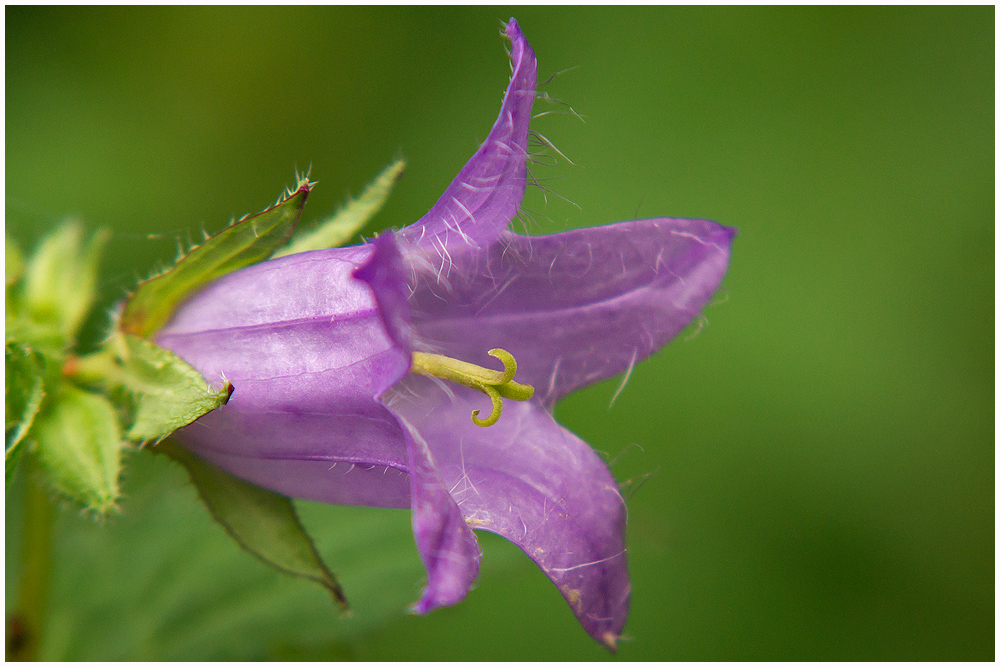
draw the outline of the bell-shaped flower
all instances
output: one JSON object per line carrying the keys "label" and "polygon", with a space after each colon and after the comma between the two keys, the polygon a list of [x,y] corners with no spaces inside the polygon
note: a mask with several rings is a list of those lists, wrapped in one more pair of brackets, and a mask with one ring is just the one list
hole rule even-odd
{"label": "bell-shaped flower", "polygon": [[625,371],[663,346],[697,315],[716,290],[726,270],[734,231],[707,221],[660,218],[627,222],[545,236],[522,236],[508,230],[525,191],[529,120],[535,95],[536,59],[515,20],[506,25],[513,71],[500,114],[487,139],[425,217],[396,233],[388,232],[361,246],[305,252],[263,262],[220,278],[187,301],[155,338],[212,380],[225,378],[236,388],[229,402],[177,433],[175,438],[200,456],[235,475],[288,496],[339,504],[412,509],[413,532],[427,573],[426,587],[414,610],[424,612],[463,600],[477,576],[481,553],[472,529],[496,532],[518,545],[554,582],[589,635],[613,649],[626,619],[630,594],[625,541],[626,510],[615,479],[591,447],[552,419],[553,405],[567,393]]}

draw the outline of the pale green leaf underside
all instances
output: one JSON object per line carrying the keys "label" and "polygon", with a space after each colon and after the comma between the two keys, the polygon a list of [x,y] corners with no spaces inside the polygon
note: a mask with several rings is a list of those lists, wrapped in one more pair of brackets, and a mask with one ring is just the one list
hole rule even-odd
{"label": "pale green leaf underside", "polygon": [[171,441],[167,439],[157,447],[182,464],[187,470],[202,499],[213,516],[242,548],[262,561],[282,572],[311,580],[324,586],[345,610],[347,603],[343,592],[333,575],[323,562],[298,518],[291,499],[240,480],[205,462]]}
{"label": "pale green leaf underside", "polygon": [[167,323],[179,304],[202,286],[223,275],[269,258],[290,236],[300,216],[310,189],[310,183],[301,182],[297,190],[273,206],[258,214],[244,218],[209,238],[201,245],[192,250],[167,271],[140,284],[125,306],[119,325],[122,331],[147,337]]}
{"label": "pale green leaf underside", "polygon": [[314,230],[298,232],[289,244],[274,254],[278,257],[313,250],[342,246],[352,239],[383,206],[396,182],[405,169],[405,161],[400,159],[388,165],[371,181],[359,197],[349,200],[333,216],[322,222]]}
{"label": "pale green leaf underside", "polygon": [[37,455],[47,471],[49,479],[63,492],[89,508],[103,513],[114,509],[118,493],[118,477],[120,469],[122,443],[115,411],[109,401],[103,396],[65,384],[52,398],[36,418],[30,434]]}

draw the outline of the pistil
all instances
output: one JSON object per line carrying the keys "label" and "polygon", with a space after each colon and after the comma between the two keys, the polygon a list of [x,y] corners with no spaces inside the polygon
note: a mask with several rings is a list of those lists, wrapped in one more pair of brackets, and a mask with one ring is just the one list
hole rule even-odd
{"label": "pistil", "polygon": [[532,397],[534,390],[531,385],[522,384],[512,381],[518,367],[512,354],[497,347],[488,351],[489,355],[500,360],[505,369],[501,372],[438,354],[413,352],[411,372],[436,377],[478,390],[487,395],[492,401],[492,410],[486,419],[479,419],[479,410],[472,411],[471,420],[477,425],[485,427],[493,425],[499,420],[502,410],[502,398],[520,401],[526,401]]}

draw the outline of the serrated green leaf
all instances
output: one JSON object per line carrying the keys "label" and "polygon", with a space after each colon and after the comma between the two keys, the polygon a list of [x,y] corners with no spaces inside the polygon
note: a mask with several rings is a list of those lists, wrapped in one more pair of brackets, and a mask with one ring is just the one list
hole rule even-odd
{"label": "serrated green leaf", "polygon": [[9,286],[18,280],[23,272],[23,256],[18,245],[5,234],[5,285]]}
{"label": "serrated green leaf", "polygon": [[343,591],[333,575],[323,562],[298,518],[291,500],[286,497],[240,480],[205,462],[170,440],[166,440],[157,447],[186,468],[200,496],[214,518],[243,549],[279,571],[319,583],[327,589],[344,610],[348,607]]}
{"label": "serrated green leaf", "polygon": [[214,279],[243,267],[265,260],[289,238],[300,216],[311,186],[307,181],[301,181],[297,189],[271,207],[253,216],[247,216],[209,238],[201,245],[193,249],[166,272],[141,283],[125,305],[119,324],[120,330],[143,337],[148,337],[169,321],[177,306],[194,292]]}
{"label": "serrated green leaf", "polygon": [[158,440],[227,402],[232,392],[232,385],[228,383],[221,388],[212,388],[199,372],[176,355],[150,341],[125,333],[121,338],[125,349],[122,370],[123,384],[136,395],[136,415],[127,435],[129,439],[136,441]]}
{"label": "serrated green leaf", "polygon": [[30,433],[35,452],[54,486],[86,507],[104,513],[114,510],[118,495],[118,478],[120,470],[122,442],[116,415],[111,403],[102,396],[66,384],[51,396],[37,416]]}
{"label": "serrated green leaf", "polygon": [[22,302],[27,316],[33,325],[24,329],[32,330],[41,337],[47,337],[48,331],[58,334],[63,345],[71,345],[80,327],[95,301],[99,256],[110,235],[107,230],[98,230],[85,245],[82,226],[78,222],[68,221],[45,237],[25,267]]}
{"label": "serrated green leaf", "polygon": [[7,344],[5,348],[5,480],[8,485],[21,453],[22,444],[39,410],[44,394],[44,389],[42,361],[37,353],[23,346]]}
{"label": "serrated green leaf", "polygon": [[333,216],[322,222],[313,230],[297,233],[290,243],[275,254],[276,257],[312,250],[341,246],[350,241],[383,206],[395,183],[403,172],[405,167],[405,161],[400,159],[385,167],[368,185],[359,197],[347,201]]}

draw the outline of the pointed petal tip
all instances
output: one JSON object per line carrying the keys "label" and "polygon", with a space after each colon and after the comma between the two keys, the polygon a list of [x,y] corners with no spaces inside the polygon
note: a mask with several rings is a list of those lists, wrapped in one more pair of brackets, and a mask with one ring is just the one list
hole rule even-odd
{"label": "pointed petal tip", "polygon": [[511,51],[510,56],[514,63],[515,72],[511,80],[517,78],[518,70],[523,63],[533,70],[530,72],[532,98],[534,97],[535,73],[533,69],[537,66],[534,54],[525,36],[516,20],[512,17],[504,26],[504,35],[511,43]]}
{"label": "pointed petal tip", "polygon": [[410,606],[407,611],[412,614],[419,615],[425,615],[439,608],[455,605],[464,600],[471,588],[464,586],[464,592],[459,592],[460,589],[455,589],[443,597],[440,591],[432,590],[432,586],[427,586],[424,591],[421,598]]}
{"label": "pointed petal tip", "polygon": [[[667,224],[678,234],[698,237],[705,243],[713,243],[717,245],[729,245],[739,233],[739,228],[725,226],[712,220],[704,219],[661,218],[648,220],[655,224]],[[647,220],[638,220],[637,223],[646,223]]]}
{"label": "pointed petal tip", "polygon": [[478,252],[495,242],[516,214],[522,200],[526,184],[529,127],[537,77],[537,63],[534,53],[514,19],[504,27],[504,36],[512,42],[509,51],[512,71],[500,112],[486,140],[466,164],[428,213],[399,232],[399,238],[441,256],[442,267],[447,264],[453,253]]}
{"label": "pointed petal tip", "polygon": [[409,606],[407,612],[414,615],[424,615],[437,608],[425,598],[421,598],[421,599]]}
{"label": "pointed petal tip", "polygon": [[618,636],[608,630],[601,636],[600,641],[611,653],[617,653],[617,646]]}
{"label": "pointed petal tip", "polygon": [[[526,78],[530,78],[531,86],[531,97],[534,98],[534,91],[537,63],[535,55],[517,21],[512,17],[504,27],[504,36],[511,42],[510,55],[514,70],[512,77],[512,82],[520,75]],[[518,73],[522,66],[527,66],[523,73]]]}
{"label": "pointed petal tip", "polygon": [[728,245],[731,244],[735,237],[739,234],[739,229],[720,225],[714,236],[717,243],[724,243]]}
{"label": "pointed petal tip", "polygon": [[733,241],[740,231],[737,228],[724,226],[717,223],[710,223],[714,226],[704,236],[703,241],[714,246],[724,253],[727,258],[726,263],[728,266],[728,258],[731,253],[731,249]]}
{"label": "pointed petal tip", "polygon": [[507,37],[513,41],[517,39],[523,39],[523,34],[518,23],[514,17],[511,17],[504,26],[504,32]]}
{"label": "pointed petal tip", "polygon": [[716,224],[715,228],[707,234],[706,242],[718,248],[725,258],[724,262],[724,266],[716,284],[716,288],[728,270],[732,249],[732,245],[735,238],[740,232],[737,228],[720,225]]}

